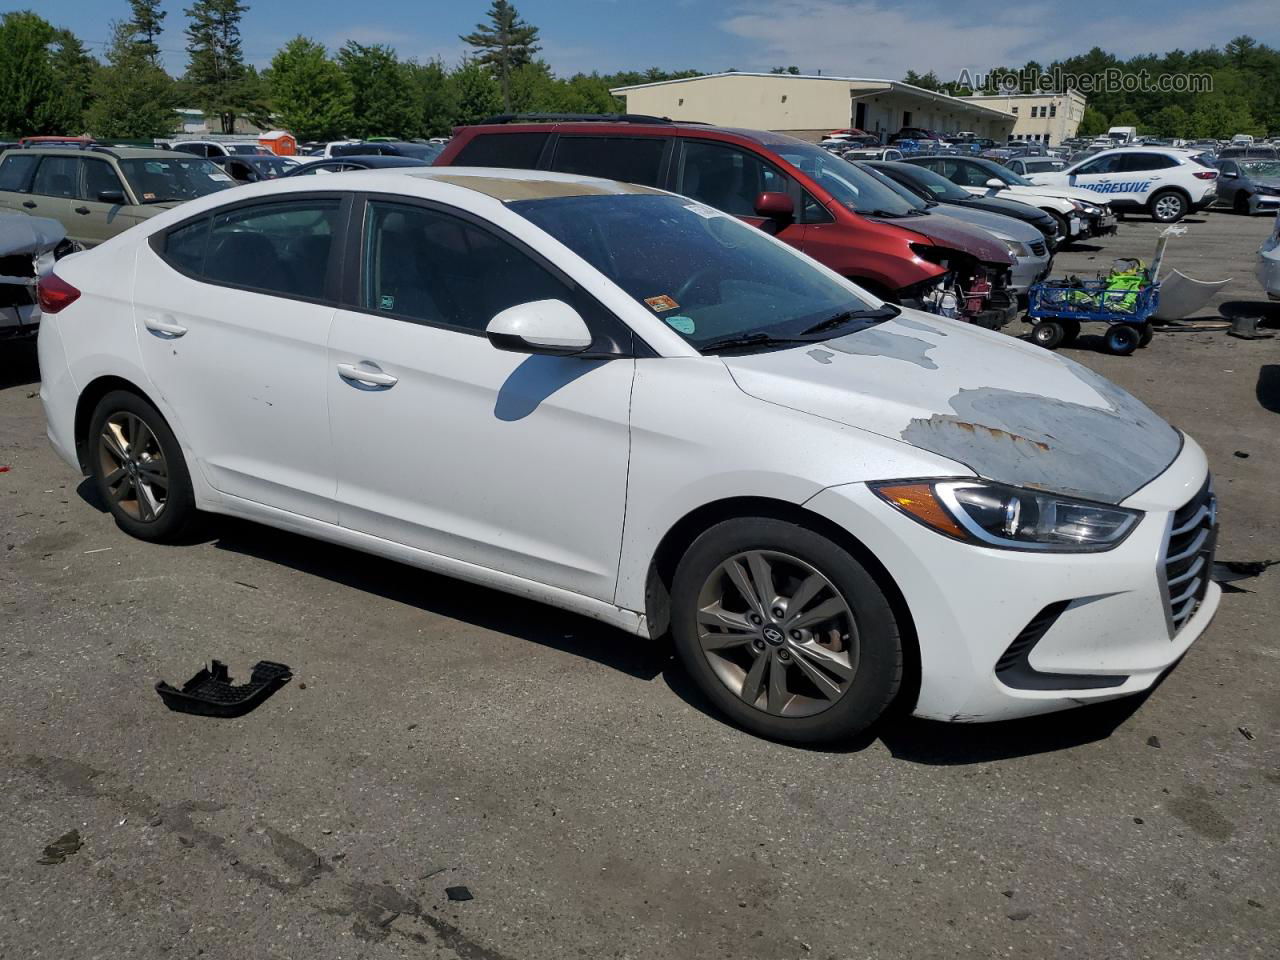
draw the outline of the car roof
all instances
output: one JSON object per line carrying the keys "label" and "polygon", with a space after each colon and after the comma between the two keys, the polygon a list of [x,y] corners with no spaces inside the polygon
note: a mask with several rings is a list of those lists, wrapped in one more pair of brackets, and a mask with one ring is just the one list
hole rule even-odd
{"label": "car roof", "polygon": [[476,136],[482,134],[520,133],[539,132],[602,135],[653,135],[699,137],[706,139],[725,139],[740,138],[765,146],[793,144],[816,145],[786,134],[763,130],[722,126],[686,121],[651,123],[624,121],[557,121],[553,122],[515,122],[499,124],[481,124],[456,128],[457,137]]}
{"label": "car roof", "polygon": [[665,195],[665,191],[645,186],[598,178],[562,173],[494,168],[440,167],[426,166],[394,170],[396,175],[437,181],[468,189],[504,202],[574,196],[641,194]]}
{"label": "car roof", "polygon": [[90,145],[85,147],[46,145],[22,148],[23,153],[42,155],[72,156],[113,156],[119,159],[174,159],[174,153],[168,150],[100,145]]}

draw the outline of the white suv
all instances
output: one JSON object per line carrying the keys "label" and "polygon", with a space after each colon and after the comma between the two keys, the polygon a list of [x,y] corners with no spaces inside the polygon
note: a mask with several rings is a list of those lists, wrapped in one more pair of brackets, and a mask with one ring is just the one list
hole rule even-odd
{"label": "white suv", "polygon": [[1209,165],[1197,151],[1171,148],[1130,147],[1104,151],[1062,171],[1028,174],[1027,179],[1035,184],[1050,186],[1069,186],[1092,191],[1118,211],[1139,210],[1147,212],[1158,222],[1175,223],[1189,213],[1208,207],[1216,200],[1218,171]]}
{"label": "white suv", "polygon": [[1206,628],[1221,596],[1210,576],[1217,516],[1204,452],[1136,399],[1081,365],[1018,340],[959,322],[886,304],[780,240],[711,207],[652,188],[562,174],[516,170],[420,167],[255,183],[187,203],[59,264],[39,283],[41,396],[54,449],[91,480],[123,530],[148,541],[175,538],[197,510],[240,516],[554,604],[651,639],[670,631],[684,665],[709,700],[739,724],[772,738],[807,741],[846,737],[869,725],[902,690],[919,716],[977,722],[1040,713],[1149,690]]}

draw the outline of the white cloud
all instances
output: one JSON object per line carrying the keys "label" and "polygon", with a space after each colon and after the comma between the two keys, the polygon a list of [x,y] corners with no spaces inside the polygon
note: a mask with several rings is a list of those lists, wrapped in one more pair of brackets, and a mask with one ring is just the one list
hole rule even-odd
{"label": "white cloud", "polygon": [[1003,4],[989,8],[972,5],[938,7],[924,2],[895,8],[877,0],[774,0],[768,3],[751,0],[737,5],[719,27],[742,41],[750,62],[741,64],[744,69],[796,64],[805,72],[898,79],[910,68],[924,73],[932,68],[942,80],[954,79],[962,69],[980,72],[997,65],[1019,66],[1031,58],[1043,63],[1098,47],[1120,56],[1223,44],[1237,34],[1247,33],[1261,40],[1275,42],[1280,30],[1276,25],[1275,0],[1246,0],[1234,4],[1185,8],[1156,19],[1141,14],[1095,15],[1080,8],[1075,16],[1056,3]]}

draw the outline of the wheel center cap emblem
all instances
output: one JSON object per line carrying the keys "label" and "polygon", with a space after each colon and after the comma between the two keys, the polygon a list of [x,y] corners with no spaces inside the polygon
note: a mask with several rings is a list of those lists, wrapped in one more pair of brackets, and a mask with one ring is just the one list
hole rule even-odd
{"label": "wheel center cap emblem", "polygon": [[777,628],[772,626],[767,626],[763,631],[763,636],[766,641],[774,645],[780,645],[784,639],[783,633]]}

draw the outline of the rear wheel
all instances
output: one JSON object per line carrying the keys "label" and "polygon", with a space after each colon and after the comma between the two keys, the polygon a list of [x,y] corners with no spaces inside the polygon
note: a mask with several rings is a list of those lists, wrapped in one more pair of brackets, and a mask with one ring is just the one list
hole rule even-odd
{"label": "rear wheel", "polygon": [[1139,330],[1139,347],[1145,347],[1152,341],[1154,334],[1154,327],[1149,321],[1142,324]]}
{"label": "rear wheel", "polygon": [[1032,341],[1038,345],[1051,350],[1059,346],[1065,340],[1065,330],[1062,324],[1054,320],[1041,320],[1034,324],[1031,334]]}
{"label": "rear wheel", "polygon": [[1188,205],[1185,197],[1179,192],[1172,190],[1167,190],[1156,194],[1150,201],[1150,209],[1153,219],[1162,223],[1171,223],[1178,222],[1186,215]]}
{"label": "rear wheel", "polygon": [[734,722],[764,737],[791,742],[818,742],[848,738],[872,724],[892,701],[901,683],[903,657],[898,627],[887,599],[866,569],[848,551],[808,528],[775,519],[746,518],[722,522],[702,534],[688,550],[677,568],[672,594],[672,627],[676,648],[686,669],[713,703]]}
{"label": "rear wheel", "polygon": [[112,391],[100,401],[91,419],[89,436],[91,477],[119,527],[131,535],[147,541],[169,541],[180,535],[196,513],[191,482],[179,444],[162,416],[152,405],[137,395],[126,391]]}

